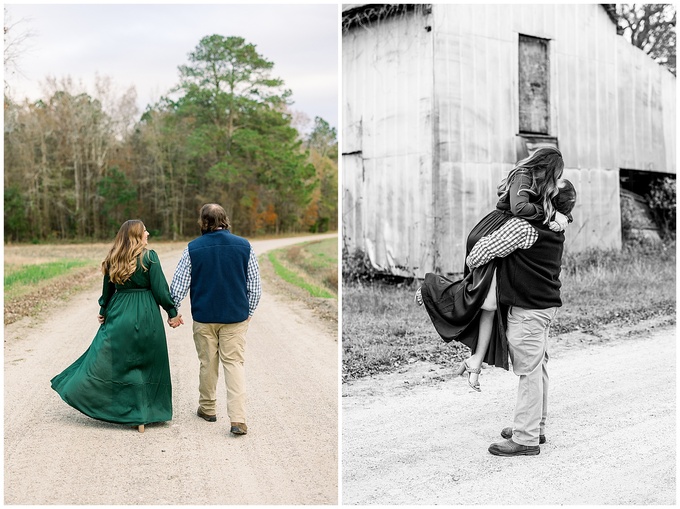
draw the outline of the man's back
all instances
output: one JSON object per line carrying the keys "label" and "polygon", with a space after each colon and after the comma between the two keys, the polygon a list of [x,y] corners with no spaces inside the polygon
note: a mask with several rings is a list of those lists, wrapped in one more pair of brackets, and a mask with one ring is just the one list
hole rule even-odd
{"label": "man's back", "polygon": [[559,279],[563,251],[564,233],[551,231],[547,226],[537,221],[529,221],[531,225],[538,234],[537,240],[527,249],[517,249],[504,258],[500,259],[497,276],[501,303],[510,306],[514,305],[529,309],[544,309],[562,306],[560,294],[561,283]]}
{"label": "man's back", "polygon": [[191,279],[190,294],[193,319],[203,323],[237,323],[246,320],[249,315],[249,308],[247,292],[247,271],[251,248],[248,241],[231,233],[224,228],[206,233],[189,243],[188,248],[191,265]]}

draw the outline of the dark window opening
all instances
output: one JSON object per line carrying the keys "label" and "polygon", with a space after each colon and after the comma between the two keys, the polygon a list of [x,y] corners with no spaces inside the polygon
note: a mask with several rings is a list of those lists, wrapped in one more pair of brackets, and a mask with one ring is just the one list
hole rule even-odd
{"label": "dark window opening", "polygon": [[673,184],[676,177],[674,174],[626,169],[620,169],[620,198],[622,235],[624,241],[644,239],[658,242],[661,236],[667,235],[669,231],[675,231],[674,222],[674,196],[671,203],[657,203],[649,199],[653,187],[658,188],[665,179],[670,178]]}
{"label": "dark window opening", "polygon": [[668,177],[675,178],[674,174],[649,171],[643,171],[627,169],[620,169],[620,188],[630,191],[642,196],[648,195],[651,185],[661,179]]}
{"label": "dark window opening", "polygon": [[549,135],[550,123],[549,57],[548,50],[549,40],[519,34],[519,133],[527,133]]}

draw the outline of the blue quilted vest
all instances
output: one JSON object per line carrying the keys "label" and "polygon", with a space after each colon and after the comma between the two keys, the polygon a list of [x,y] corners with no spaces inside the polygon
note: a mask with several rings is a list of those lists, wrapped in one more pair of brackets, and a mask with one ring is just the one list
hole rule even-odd
{"label": "blue quilted vest", "polygon": [[227,230],[219,230],[212,232],[208,232],[187,244],[191,263],[191,273],[190,294],[192,317],[195,321],[205,323],[237,323],[246,320],[249,315],[249,306],[247,297],[246,276],[251,247],[248,241],[231,233]]}

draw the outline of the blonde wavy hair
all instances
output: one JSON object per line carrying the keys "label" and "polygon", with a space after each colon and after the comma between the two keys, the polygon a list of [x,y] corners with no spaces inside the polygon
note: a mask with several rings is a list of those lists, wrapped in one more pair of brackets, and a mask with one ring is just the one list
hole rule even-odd
{"label": "blonde wavy hair", "polygon": [[144,236],[145,226],[141,220],[127,220],[120,228],[116,236],[112,247],[102,263],[102,274],[108,274],[112,282],[119,284],[123,284],[130,279],[136,270],[139,263],[145,271],[148,270],[143,261],[143,257],[147,250],[144,243]]}
{"label": "blonde wavy hair", "polygon": [[523,192],[540,197],[545,215],[543,222],[547,224],[553,216],[555,209],[551,200],[558,192],[557,183],[563,172],[564,164],[561,152],[557,148],[551,146],[539,148],[528,157],[519,161],[506,177],[501,182],[498,187],[499,198],[505,198],[508,194],[513,180],[521,174],[528,175],[532,181],[531,187],[519,189],[518,193]]}

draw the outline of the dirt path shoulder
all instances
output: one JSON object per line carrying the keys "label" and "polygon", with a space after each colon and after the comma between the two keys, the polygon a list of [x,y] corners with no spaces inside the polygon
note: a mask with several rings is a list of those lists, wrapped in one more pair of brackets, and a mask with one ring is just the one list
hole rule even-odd
{"label": "dirt path shoulder", "polygon": [[[57,306],[49,315],[23,319],[5,327],[4,460],[5,504],[126,504],[155,505],[178,504],[337,504],[338,474],[338,353],[337,334],[304,304],[268,290],[265,279],[262,299],[248,332],[247,357],[248,416],[249,434],[243,437],[231,437],[225,411],[225,392],[222,374],[218,386],[218,422],[209,424],[195,415],[197,405],[198,363],[193,343],[188,298],[181,309],[187,325],[174,330],[166,327],[172,374],[174,415],[171,422],[147,426],[146,433],[88,418],[65,404],[50,387],[49,380],[85,352],[97,330],[99,282]],[[306,240],[296,238],[253,242],[256,253]],[[169,280],[181,254],[180,250],[160,256],[164,271]]]}
{"label": "dirt path shoulder", "polygon": [[501,459],[486,452],[491,443],[502,440],[498,432],[512,423],[518,378],[511,372],[493,368],[482,371],[482,393],[471,391],[463,378],[450,376],[450,369],[419,363],[402,372],[343,384],[342,504],[476,504],[489,505],[536,504],[560,505],[565,504],[676,504],[676,341],[675,326],[649,329],[648,333],[579,348],[557,348],[550,358],[550,405],[546,444],[542,446],[540,456]]}

